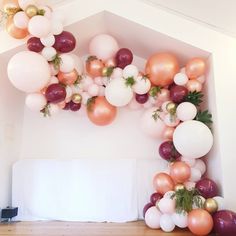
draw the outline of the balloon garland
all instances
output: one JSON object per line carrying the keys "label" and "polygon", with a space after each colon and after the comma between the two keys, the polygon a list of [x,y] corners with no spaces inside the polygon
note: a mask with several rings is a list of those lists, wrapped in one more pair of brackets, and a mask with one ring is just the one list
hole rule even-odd
{"label": "balloon garland", "polygon": [[213,136],[209,127],[212,122],[212,117],[208,110],[201,111],[200,107],[203,97],[202,91],[205,80],[206,62],[201,58],[194,58],[188,61],[185,68],[180,69],[178,61],[172,53],[155,53],[147,61],[145,71],[141,73],[136,66],[132,64],[133,54],[128,48],[120,48],[116,40],[112,36],[105,34],[98,35],[91,39],[89,46],[89,56],[85,63],[85,69],[81,59],[76,55],[72,53],[76,46],[76,40],[72,33],[63,30],[63,19],[48,6],[40,5],[38,0],[3,0],[2,20],[6,19],[6,30],[13,38],[22,39],[29,35],[27,42],[28,51],[19,52],[12,57],[8,64],[8,78],[17,89],[27,93],[25,104],[30,110],[41,112],[46,116],[54,115],[61,109],[75,112],[86,106],[88,118],[96,125],[102,126],[107,125],[114,121],[119,107],[127,106],[132,109],[146,108],[141,118],[141,127],[146,134],[165,141],[159,146],[159,153],[162,158],[170,163],[168,172],[155,174],[153,184],[155,191],[150,197],[150,202],[143,208],[143,214],[147,226],[154,229],[161,229],[166,232],[172,232],[176,226],[182,228],[188,227],[194,235],[207,235],[213,230],[219,235],[236,235],[236,213],[224,209],[224,199],[218,195],[218,187],[213,180],[203,177],[206,170],[206,164],[200,158],[208,154],[213,144]]}

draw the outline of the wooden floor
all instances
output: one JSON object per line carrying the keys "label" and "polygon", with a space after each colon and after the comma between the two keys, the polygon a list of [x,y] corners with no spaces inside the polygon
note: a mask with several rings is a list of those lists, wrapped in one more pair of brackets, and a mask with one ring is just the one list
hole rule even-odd
{"label": "wooden floor", "polygon": [[130,223],[124,223],[120,224],[116,223],[89,223],[67,222],[62,222],[54,221],[52,222],[21,222],[10,224],[0,224],[0,236],[7,236],[11,235],[24,236],[94,236],[105,236],[109,235],[122,236],[167,236],[193,236],[190,232],[183,230],[176,229],[173,233],[165,233],[159,230],[153,230],[146,227],[143,221],[134,222]]}

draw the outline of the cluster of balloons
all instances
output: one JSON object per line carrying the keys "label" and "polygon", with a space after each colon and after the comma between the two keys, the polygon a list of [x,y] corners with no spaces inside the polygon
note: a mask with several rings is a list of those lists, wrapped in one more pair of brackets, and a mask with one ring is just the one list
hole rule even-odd
{"label": "cluster of balloons", "polygon": [[[96,125],[102,126],[111,124],[115,119],[119,108],[126,106],[134,110],[144,108],[144,112],[140,119],[140,126],[145,133],[154,138],[163,139],[163,143],[158,148],[159,156],[170,163],[168,171],[156,174],[153,180],[153,184],[155,191],[150,198],[150,202],[144,208],[144,216],[147,225],[152,228],[160,228],[166,232],[171,232],[175,227],[188,228],[196,235],[207,235],[213,229],[220,235],[236,235],[236,217],[234,212],[225,210],[224,199],[218,195],[218,189],[216,184],[213,180],[203,177],[206,171],[206,165],[200,158],[205,156],[210,151],[213,144],[213,136],[209,127],[196,117],[199,111],[198,106],[201,101],[202,96],[201,92],[205,81],[206,63],[203,58],[194,58],[189,60],[184,68],[180,68],[176,55],[169,53],[154,53],[146,62],[145,71],[141,71],[133,63],[133,52],[127,48],[120,48],[116,39],[107,33],[94,36],[89,43],[89,56],[84,63],[73,51],[76,46],[76,40],[73,34],[63,30],[63,16],[55,14],[50,7],[41,4],[39,0],[3,0],[3,9],[8,16],[8,21],[6,25],[7,32],[16,39],[21,39],[30,36],[27,42],[28,51],[23,51],[16,54],[11,58],[8,64],[8,78],[17,89],[27,93],[25,102],[27,107],[33,111],[42,112],[46,115],[52,115],[63,109],[75,112],[82,108],[86,109],[89,120]],[[173,194],[184,189],[188,191],[196,188],[204,208],[200,208],[193,202],[191,211],[180,212],[176,211],[176,199]]]}

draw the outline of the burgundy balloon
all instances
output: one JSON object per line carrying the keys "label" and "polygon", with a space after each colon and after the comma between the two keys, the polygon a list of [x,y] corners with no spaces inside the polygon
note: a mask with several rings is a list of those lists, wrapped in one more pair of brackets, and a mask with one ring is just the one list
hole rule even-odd
{"label": "burgundy balloon", "polygon": [[176,150],[172,141],[166,141],[162,143],[159,147],[159,153],[162,158],[167,161],[173,161],[178,159],[179,157],[180,159],[181,154]]}
{"label": "burgundy balloon", "polygon": [[143,211],[143,216],[144,218],[147,211],[150,207],[154,206],[154,204],[152,203],[148,203],[144,206]]}
{"label": "burgundy balloon", "polygon": [[70,102],[66,103],[66,104],[63,109],[64,110],[70,110]]}
{"label": "burgundy balloon", "polygon": [[42,51],[44,47],[44,46],[41,42],[39,38],[35,37],[30,37],[32,38],[29,38],[27,42],[27,46],[28,50],[33,51],[38,53]]}
{"label": "burgundy balloon", "polygon": [[218,195],[218,188],[216,183],[212,180],[208,178],[204,178],[202,179],[197,182],[195,187],[196,187],[199,192],[203,197],[207,199],[208,198],[212,198]]}
{"label": "burgundy balloon", "polygon": [[51,84],[51,86],[50,84],[46,90],[45,95],[48,102],[54,103],[58,103],[64,101],[66,97],[66,91],[64,87],[62,85],[58,84]]}
{"label": "burgundy balloon", "polygon": [[172,86],[170,89],[170,96],[171,100],[175,103],[179,103],[183,102],[188,93],[187,87],[186,89],[184,86],[174,85],[176,86]]}
{"label": "burgundy balloon", "polygon": [[124,69],[127,65],[131,64],[133,60],[133,54],[129,49],[125,48],[121,48],[116,54],[115,58],[117,67]]}
{"label": "burgundy balloon", "polygon": [[162,195],[162,194],[156,192],[154,193],[150,196],[150,202],[155,205],[156,205],[156,202],[160,200],[160,198],[161,200],[163,196]]}
{"label": "burgundy balloon", "polygon": [[78,111],[81,107],[81,103],[75,103],[72,101],[70,101],[69,105],[70,103],[70,110],[73,111]]}
{"label": "burgundy balloon", "polygon": [[61,34],[57,35],[55,35],[55,42],[53,46],[58,52],[65,53],[72,51],[75,48],[76,44],[76,40],[74,36],[70,32],[64,31]]}
{"label": "burgundy balloon", "polygon": [[228,210],[222,210],[217,212],[213,215],[214,229],[215,233],[219,236],[236,236],[236,213]]}
{"label": "burgundy balloon", "polygon": [[135,97],[136,101],[141,104],[143,104],[147,102],[149,97],[148,93],[144,94],[136,94]]}

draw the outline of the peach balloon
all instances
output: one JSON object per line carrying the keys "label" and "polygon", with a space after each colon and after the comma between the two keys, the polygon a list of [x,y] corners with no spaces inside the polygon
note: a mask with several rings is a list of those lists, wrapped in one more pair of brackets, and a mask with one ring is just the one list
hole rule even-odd
{"label": "peach balloon", "polygon": [[22,29],[18,28],[14,25],[13,18],[11,17],[9,17],[7,21],[6,28],[7,31],[9,35],[13,37],[14,38],[18,39],[22,39],[26,37],[29,33],[28,33],[27,29]]}
{"label": "peach balloon", "polygon": [[170,166],[170,175],[173,180],[177,183],[183,183],[189,179],[191,174],[191,169],[186,163],[181,161],[178,161],[174,163]]}
{"label": "peach balloon", "polygon": [[146,64],[146,67],[145,72],[149,77],[150,81],[155,85],[164,86],[169,85],[174,82],[173,81],[175,74],[178,73],[179,69],[179,65],[177,59],[174,55],[167,53],[159,53],[151,56],[148,60]]}
{"label": "peach balloon", "polygon": [[88,74],[92,77],[97,77],[102,76],[102,70],[104,67],[104,63],[100,60],[95,57],[90,57],[86,62],[86,70]]}
{"label": "peach balloon", "polygon": [[192,58],[194,59],[189,60],[186,66],[185,71],[186,69],[186,73],[188,77],[188,78],[193,79],[195,79],[205,74],[206,70],[206,63],[204,59],[200,58]]}
{"label": "peach balloon", "polygon": [[168,174],[164,173],[159,173],[155,175],[153,181],[153,185],[155,190],[159,193],[163,195],[167,192],[173,190],[175,185],[174,186],[174,181],[172,179]]}
{"label": "peach balloon", "polygon": [[77,71],[74,68],[74,70],[68,73],[64,73],[60,71],[57,76],[59,81],[64,84],[66,85],[70,85],[74,84],[77,79],[78,75]]}
{"label": "peach balloon", "polygon": [[168,127],[164,130],[163,135],[163,139],[166,140],[172,140],[173,139],[173,135],[175,128],[171,127]]}
{"label": "peach balloon", "polygon": [[116,67],[116,62],[114,58],[110,58],[112,59],[108,59],[105,64],[106,67]]}
{"label": "peach balloon", "polygon": [[157,94],[157,99],[162,102],[169,101],[170,99],[170,91],[168,89],[162,88],[164,89],[161,89],[160,93]]}
{"label": "peach balloon", "polygon": [[197,80],[193,79],[194,80],[189,80],[186,85],[186,88],[189,90],[187,91],[193,92],[195,91],[200,92],[202,89],[202,83]]}
{"label": "peach balloon", "polygon": [[206,210],[200,209],[193,209],[188,215],[188,227],[193,234],[201,236],[208,235],[211,231],[213,227],[213,221],[212,217]]}
{"label": "peach balloon", "polygon": [[105,97],[101,96],[94,98],[94,101],[91,102],[87,107],[87,113],[88,117],[92,123],[93,122],[96,125],[101,126],[110,125],[108,124],[112,123],[116,116],[117,112],[117,110],[115,106],[113,106],[109,103],[108,102]]}

